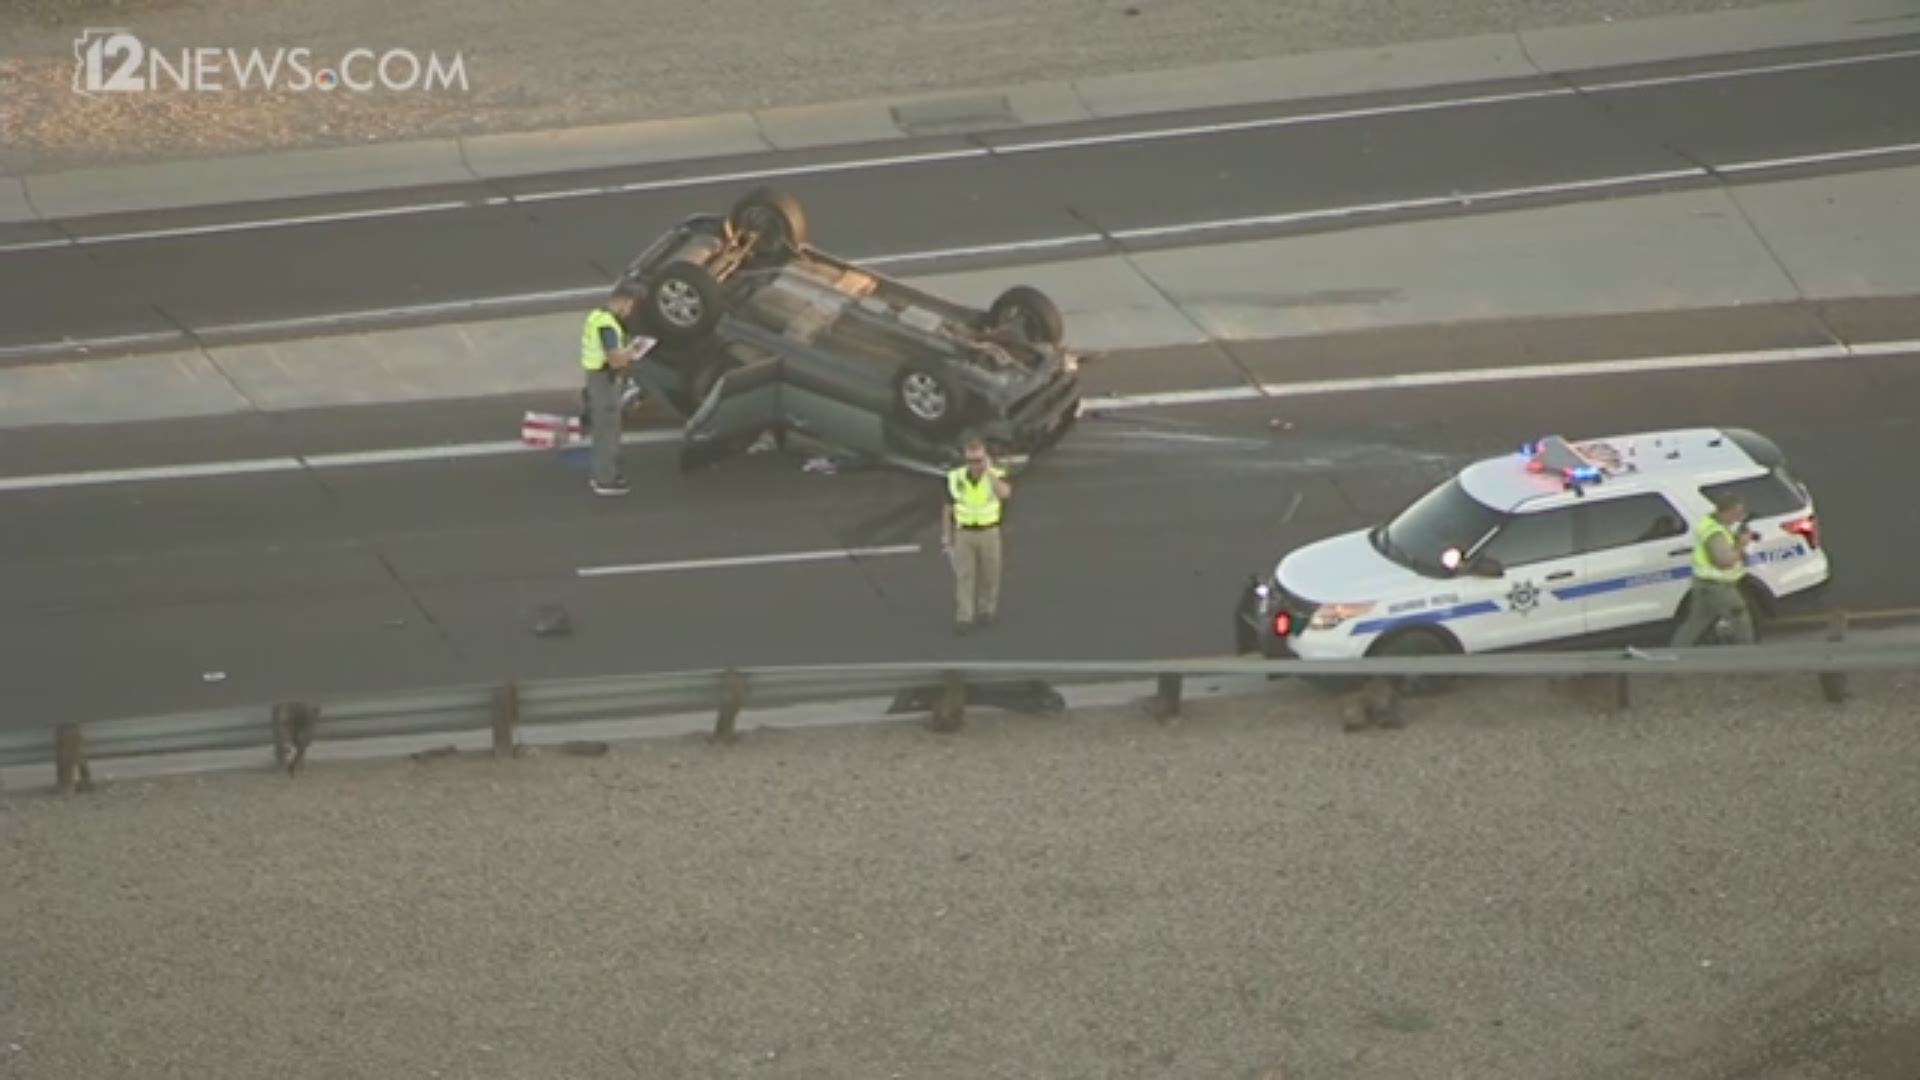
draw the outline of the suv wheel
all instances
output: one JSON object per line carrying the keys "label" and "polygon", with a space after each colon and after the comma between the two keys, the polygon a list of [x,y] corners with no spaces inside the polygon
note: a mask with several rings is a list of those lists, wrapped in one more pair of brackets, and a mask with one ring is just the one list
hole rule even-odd
{"label": "suv wheel", "polygon": [[1064,318],[1057,305],[1045,294],[1031,286],[1015,286],[1005,291],[995,300],[988,313],[989,324],[997,326],[1012,326],[1028,340],[1037,344],[1059,344],[1064,337]]}
{"label": "suv wheel", "polygon": [[965,405],[962,386],[937,364],[917,363],[906,366],[895,379],[895,405],[904,419],[927,432],[945,434],[956,429]]}
{"label": "suv wheel", "polygon": [[705,335],[719,320],[723,300],[719,283],[700,265],[683,262],[669,265],[654,282],[646,298],[647,321],[663,340],[688,341]]}
{"label": "suv wheel", "polygon": [[805,214],[797,200],[785,193],[769,187],[762,187],[750,192],[735,203],[729,216],[736,229],[755,234],[761,251],[784,248],[790,252],[797,251],[807,244],[809,234]]}

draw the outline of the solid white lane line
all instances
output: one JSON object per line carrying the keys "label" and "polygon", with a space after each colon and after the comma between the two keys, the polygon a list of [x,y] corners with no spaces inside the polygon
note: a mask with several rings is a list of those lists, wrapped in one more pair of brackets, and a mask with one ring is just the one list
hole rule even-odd
{"label": "solid white lane line", "polygon": [[576,573],[581,577],[594,577],[772,565],[842,560],[865,557],[914,554],[921,552],[920,545],[895,545],[893,546],[829,550],[605,566],[580,568]]}
{"label": "solid white lane line", "polygon": [[1311,113],[1113,133],[1105,135],[1068,137],[995,147],[996,154],[1067,150],[1093,146],[1211,135],[1457,109],[1588,94],[1620,92],[1665,85],[1705,82],[1920,57],[1920,50],[1901,50],[1874,54],[1599,83],[1576,88],[1564,86]]}
{"label": "solid white lane line", "polygon": [[73,241],[63,238],[54,240],[28,241],[0,245],[0,253],[22,252],[74,246]]}
{"label": "solid white lane line", "polygon": [[27,345],[0,347],[0,358],[13,359],[27,359],[35,356],[64,354],[77,349],[82,352],[148,345],[185,343],[188,336],[178,331],[159,331],[110,336],[101,338],[69,339],[36,343]]}
{"label": "solid white lane line", "polygon": [[[1427,387],[1527,381],[1881,357],[1911,354],[1920,358],[1920,339],[1868,343],[1497,367],[1249,386],[1245,385],[1134,395],[1113,395],[1084,398],[1083,407],[1089,412],[1219,404],[1262,399],[1401,390]],[[488,442],[169,466],[0,478],[0,492],[57,489],[112,483],[154,482],[312,469],[413,464],[528,453],[557,453],[552,450],[534,450],[513,439]],[[625,433],[623,445],[655,445],[679,442],[678,429]]]}
{"label": "solid white lane line", "polygon": [[1820,164],[1920,152],[1920,141],[1856,149],[1824,152],[1781,158],[1736,163],[1714,167],[1718,172],[1732,174],[1776,170],[1812,164]]}
{"label": "solid white lane line", "polygon": [[1116,230],[1110,235],[1121,241],[1189,235],[1194,233],[1278,226],[1324,220],[1336,220],[1450,206],[1498,202],[1583,191],[1630,187],[1673,180],[1705,177],[1707,173],[1698,167],[1517,188],[1450,194],[1359,205],[1289,212],[1166,226]]}
{"label": "solid white lane line", "polygon": [[431,213],[467,208],[474,204],[462,201],[442,202],[298,216],[278,219],[250,220],[76,237],[73,242],[79,246],[195,236],[317,224],[329,224]]}
{"label": "solid white lane line", "polygon": [[[491,442],[354,452],[307,455],[300,459],[306,467],[315,469],[360,467],[458,460],[535,451],[518,440],[500,440]],[[679,441],[682,436],[678,429],[624,433],[621,440],[623,445],[654,445]],[[558,451],[547,449],[538,451],[551,454]],[[584,442],[575,449],[585,449]]]}
{"label": "solid white lane line", "polygon": [[605,297],[611,285],[603,285],[520,294],[377,309],[367,309],[346,313],[217,325],[200,329],[196,334],[207,340],[258,333],[282,333],[301,330],[329,330],[346,328],[358,323],[432,317],[438,315],[482,314],[490,311],[533,304],[570,302]]}
{"label": "solid white lane line", "polygon": [[[1681,74],[1604,82],[1580,87],[1586,93],[1603,93],[1627,91],[1653,87],[1735,79],[1763,75],[1788,73],[1882,62],[1920,57],[1920,49],[1908,49],[1864,55],[1789,62],[1712,72]],[[1568,72],[1568,77],[1577,77]]]}
{"label": "solid white lane line", "polygon": [[630,193],[727,183],[758,181],[798,176],[870,169],[892,168],[991,156],[993,151],[986,148],[974,147],[962,149],[841,161],[801,164],[713,174],[632,182],[616,186],[613,190],[622,193]]}
{"label": "solid white lane line", "polygon": [[[61,489],[115,483],[159,482],[318,469],[405,465],[501,456],[525,452],[557,453],[553,450],[534,450],[516,439],[486,442],[268,458],[250,460],[8,477],[0,477],[0,492]],[[679,441],[681,434],[676,430],[625,433],[622,438],[623,445],[652,445]]]}
{"label": "solid white lane line", "polygon": [[1537,99],[1573,96],[1579,92],[1563,86],[1533,90],[1337,110],[1323,112],[1188,125],[1156,129],[1117,132],[1103,135],[1074,136],[994,147],[994,154],[1012,154],[1056,151],[1136,142],[1143,143],[1179,138],[1224,134],[1475,107]]}
{"label": "solid white lane line", "polygon": [[152,482],[233,476],[298,470],[302,466],[297,458],[290,457],[218,462],[188,465],[151,467],[0,478],[0,492],[82,487],[103,484]]}
{"label": "solid white lane line", "polygon": [[850,260],[862,265],[880,265],[919,261],[935,261],[988,255],[1009,254],[1043,250],[1051,250],[1081,245],[1102,243],[1106,238],[1096,232],[1036,240],[1014,241],[965,247],[884,255]]}
{"label": "solid white lane line", "polygon": [[1835,345],[1614,360],[1540,364],[1401,374],[1158,393],[1085,398],[1082,406],[1089,411],[1119,411],[1144,408],[1203,405],[1253,400],[1467,385],[1492,382],[1530,381],[1833,360],[1920,352],[1920,339],[1860,346]]}
{"label": "solid white lane line", "polygon": [[1626,91],[1656,86],[1708,82],[1815,69],[1863,65],[1920,56],[1920,50],[1907,50],[1592,84],[1581,88],[1557,87],[1283,116],[1189,125],[1032,141],[993,148],[974,148],[784,166],[492,197],[477,202],[455,201],[403,205],[366,210],[247,220],[214,225],[127,232],[79,239],[0,244],[0,253],[67,246],[196,235],[206,233],[332,223],[375,217],[430,213],[476,207],[599,197],[658,190],[777,179],[791,176],[887,168],[997,155],[1057,151],[1130,142],[1140,142],[1455,109],[1472,108],[1529,100]]}

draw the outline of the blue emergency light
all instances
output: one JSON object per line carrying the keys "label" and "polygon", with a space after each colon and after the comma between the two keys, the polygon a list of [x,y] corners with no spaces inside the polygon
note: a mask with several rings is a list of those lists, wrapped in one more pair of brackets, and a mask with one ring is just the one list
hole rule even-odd
{"label": "blue emergency light", "polygon": [[1605,477],[1604,469],[1577,450],[1562,437],[1555,435],[1545,437],[1534,443],[1523,444],[1522,451],[1529,460],[1528,471],[1539,472],[1558,472],[1567,486],[1600,482]]}

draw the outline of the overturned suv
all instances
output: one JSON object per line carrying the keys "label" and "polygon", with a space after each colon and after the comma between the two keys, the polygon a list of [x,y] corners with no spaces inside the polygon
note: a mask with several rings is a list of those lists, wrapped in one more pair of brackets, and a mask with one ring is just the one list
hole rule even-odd
{"label": "overturned suv", "polygon": [[1062,313],[1045,294],[1026,286],[1008,288],[985,310],[954,303],[821,252],[810,245],[806,216],[793,197],[764,187],[742,197],[725,216],[695,215],[670,228],[630,264],[622,280],[643,290],[633,330],[659,342],[632,370],[635,380],[686,419],[683,464],[699,463],[742,450],[765,434],[797,435],[925,472],[958,463],[963,439],[977,436],[1015,463],[1054,445],[1072,426],[1080,412],[1079,355],[1065,346]]}

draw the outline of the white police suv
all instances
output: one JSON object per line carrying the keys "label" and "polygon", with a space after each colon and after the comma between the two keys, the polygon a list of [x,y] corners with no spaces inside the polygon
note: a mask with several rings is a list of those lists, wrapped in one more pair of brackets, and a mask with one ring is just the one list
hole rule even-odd
{"label": "white police suv", "polygon": [[1777,612],[1780,602],[1826,585],[1830,574],[1811,495],[1788,471],[1785,456],[1770,439],[1749,430],[1728,428],[1642,433],[1575,443],[1553,436],[1508,455],[1477,461],[1384,524],[1317,542],[1287,553],[1271,575],[1257,575],[1240,598],[1234,621],[1239,652],[1314,660],[1555,647],[1589,640],[1651,636],[1663,644],[1688,597],[1694,527],[1723,492],[1741,496],[1757,538],[1749,550],[1746,588],[1757,620]]}

